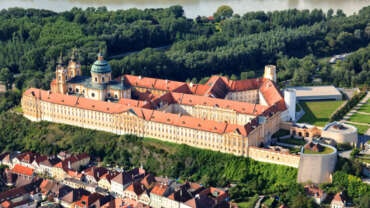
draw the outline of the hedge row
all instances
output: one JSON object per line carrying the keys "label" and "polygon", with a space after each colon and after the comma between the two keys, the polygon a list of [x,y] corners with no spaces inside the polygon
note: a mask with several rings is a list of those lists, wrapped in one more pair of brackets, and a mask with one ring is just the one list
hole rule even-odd
{"label": "hedge row", "polygon": [[342,119],[351,109],[357,105],[366,94],[368,92],[364,91],[359,92],[361,93],[356,94],[340,109],[333,114],[330,118],[330,122]]}

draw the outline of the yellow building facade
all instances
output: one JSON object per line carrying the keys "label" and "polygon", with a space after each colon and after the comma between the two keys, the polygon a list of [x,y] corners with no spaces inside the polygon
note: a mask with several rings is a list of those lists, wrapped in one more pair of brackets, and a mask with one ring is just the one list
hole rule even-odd
{"label": "yellow building facade", "polygon": [[[24,92],[21,102],[24,116],[33,121],[47,121],[66,124],[86,128],[105,131],[120,135],[127,134],[133,134],[138,136],[155,138],[160,140],[237,155],[248,156],[249,147],[268,144],[271,137],[279,128],[281,113],[286,110],[284,99],[274,83],[271,79],[263,78],[235,81],[229,80],[225,77],[213,76],[207,83],[203,85],[129,75],[124,75],[112,81],[110,67],[100,54],[91,71],[91,77],[82,77],[79,64],[73,56],[68,67],[64,67],[61,60],[56,69],[56,79],[52,82],[50,91],[32,88]],[[135,96],[140,102],[145,103],[142,107],[129,105]],[[63,172],[55,169],[53,175],[63,177]],[[274,75],[269,67],[269,78]]]}

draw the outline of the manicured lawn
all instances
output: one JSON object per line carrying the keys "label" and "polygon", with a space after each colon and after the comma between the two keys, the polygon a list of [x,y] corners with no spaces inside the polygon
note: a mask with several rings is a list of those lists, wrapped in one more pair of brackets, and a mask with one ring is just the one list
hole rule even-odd
{"label": "manicured lawn", "polygon": [[356,113],[357,114],[352,115],[349,120],[350,121],[364,123],[366,124],[370,124],[370,115],[368,115]]}
{"label": "manicured lawn", "polygon": [[285,139],[280,139],[279,142],[282,143],[297,145],[302,145],[306,144],[306,141],[302,139],[296,139],[289,138]]}
{"label": "manicured lawn", "polygon": [[332,148],[324,147],[325,148],[324,151],[320,152],[316,152],[306,149],[304,149],[304,154],[328,154],[333,152],[334,150]]}
{"label": "manicured lawn", "polygon": [[325,126],[325,124],[329,122],[329,118],[330,116],[344,101],[319,101],[317,102],[300,102],[300,104],[303,108],[305,112],[305,115],[297,122],[303,123],[307,123],[312,124],[318,126]]}
{"label": "manicured lawn", "polygon": [[364,106],[363,104],[359,110],[361,112],[365,112],[370,113],[370,104],[364,104]]}
{"label": "manicured lawn", "polygon": [[359,125],[347,123],[348,124],[354,126],[358,129],[358,133],[361,134],[367,133],[365,132],[370,128],[367,126],[363,125]]}

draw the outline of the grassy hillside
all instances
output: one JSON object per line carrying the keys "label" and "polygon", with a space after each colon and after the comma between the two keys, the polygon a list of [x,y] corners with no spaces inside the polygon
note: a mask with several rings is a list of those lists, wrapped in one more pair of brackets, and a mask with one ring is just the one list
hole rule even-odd
{"label": "grassy hillside", "polygon": [[205,184],[209,184],[222,186],[231,183],[243,180],[261,177],[266,181],[266,187],[276,183],[289,183],[295,181],[297,170],[293,168],[257,162],[243,157],[237,157],[232,155],[190,147],[185,145],[180,145],[161,141],[149,138],[142,138],[131,135],[120,136],[104,132],[91,130],[65,125],[57,124],[46,122],[31,122],[20,115],[13,113],[7,112],[0,115],[0,128],[3,129],[0,133],[0,146],[3,151],[26,150],[48,154],[54,154],[62,150],[66,150],[74,152],[86,152],[101,160],[107,165],[118,165],[127,168],[143,164],[146,169],[159,175],[166,175],[177,178],[189,179],[193,181],[199,181]]}

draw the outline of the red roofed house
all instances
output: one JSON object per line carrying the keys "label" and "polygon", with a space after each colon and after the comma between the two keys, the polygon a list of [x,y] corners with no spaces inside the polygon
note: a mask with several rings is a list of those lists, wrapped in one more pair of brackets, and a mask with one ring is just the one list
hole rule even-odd
{"label": "red roofed house", "polygon": [[150,194],[149,196],[148,191],[145,186],[145,185],[137,181],[129,185],[123,192],[123,196],[128,198],[142,203],[145,205],[149,205],[150,201]]}
{"label": "red roofed house", "polygon": [[305,186],[304,187],[305,191],[308,196],[312,197],[317,204],[321,204],[325,199],[327,195],[325,192],[324,192],[319,188],[313,185],[307,185]]}
{"label": "red roofed house", "polygon": [[111,187],[112,179],[119,174],[117,171],[112,171],[108,170],[106,173],[101,176],[100,177],[99,181],[98,182],[98,186],[104,189],[109,191],[110,192],[112,191]]}
{"label": "red roofed house", "polygon": [[62,161],[57,157],[50,157],[52,158],[47,158],[47,159],[41,162],[40,161],[39,168],[40,166],[40,171],[44,174],[48,176],[52,176],[52,170],[55,165],[60,162]]}
{"label": "red roofed house", "polygon": [[41,156],[40,154],[36,153],[29,152],[25,152],[20,154],[19,154],[12,160],[13,165],[18,164],[19,164],[26,167],[33,168],[34,168],[34,165],[38,166],[38,164],[42,161],[46,159],[46,156]]}
{"label": "red roofed house", "polygon": [[340,192],[336,194],[332,200],[330,206],[330,208],[345,208],[347,207],[347,203],[346,198],[343,193],[344,192]]}
{"label": "red roofed house", "polygon": [[167,197],[164,195],[168,192],[169,188],[170,187],[165,184],[159,183],[157,182],[154,186],[152,190],[150,192],[150,207],[156,208],[160,208],[165,206],[163,198]]}
{"label": "red roofed house", "polygon": [[79,201],[75,202],[73,207],[76,208],[82,208],[97,207],[93,205],[98,202],[99,199],[103,197],[103,196],[97,193],[93,193],[89,195],[83,195]]}
{"label": "red roofed house", "polygon": [[52,177],[56,178],[58,180],[62,180],[66,177],[79,177],[79,173],[76,171],[82,166],[83,166],[87,165],[90,161],[90,157],[87,153],[83,153],[81,154],[73,155],[58,163],[52,168]]}
{"label": "red roofed house", "polygon": [[26,179],[32,179],[34,176],[34,169],[32,168],[27,167],[17,164],[16,164],[11,171],[12,173],[25,178]]}
{"label": "red roofed house", "polygon": [[193,198],[203,190],[205,189],[202,185],[195,183],[190,183],[188,182],[176,188],[173,192],[168,195],[166,194],[167,197],[162,199],[164,204],[169,205],[169,207],[190,207],[184,203]]}
{"label": "red roofed house", "polygon": [[88,183],[99,183],[97,182],[101,179],[99,178],[104,175],[108,170],[106,168],[102,167],[97,167],[93,166],[83,171],[84,176],[85,174],[85,179],[86,179]]}

